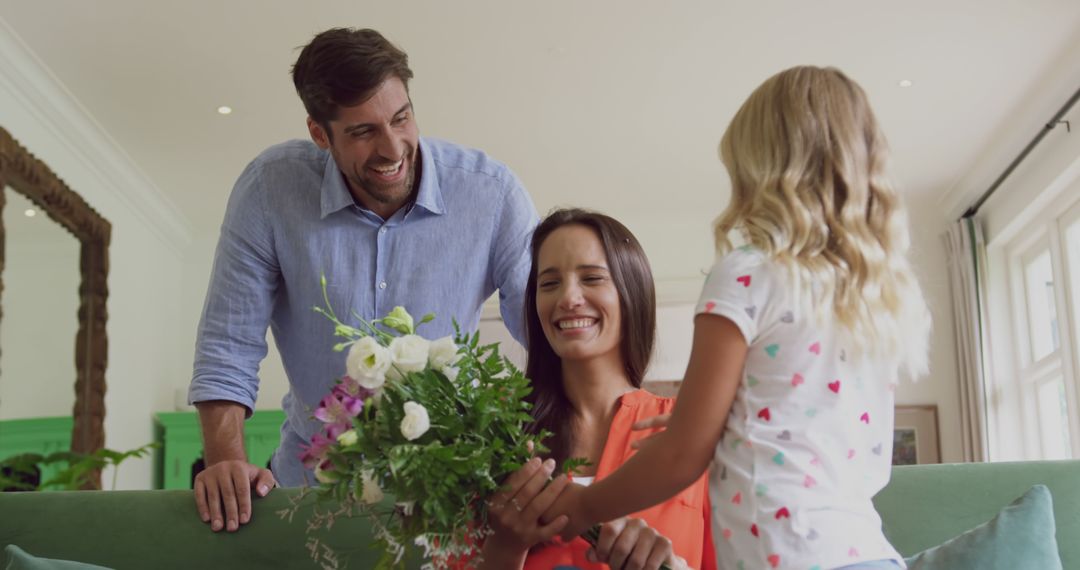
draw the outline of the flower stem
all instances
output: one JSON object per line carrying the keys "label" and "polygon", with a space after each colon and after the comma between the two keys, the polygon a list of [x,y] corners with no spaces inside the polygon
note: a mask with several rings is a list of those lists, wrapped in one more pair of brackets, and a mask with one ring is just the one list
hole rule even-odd
{"label": "flower stem", "polygon": [[330,316],[335,323],[338,323],[338,320],[333,310],[329,301],[327,289],[327,281],[324,273],[320,279],[320,283],[322,291],[325,304]]}

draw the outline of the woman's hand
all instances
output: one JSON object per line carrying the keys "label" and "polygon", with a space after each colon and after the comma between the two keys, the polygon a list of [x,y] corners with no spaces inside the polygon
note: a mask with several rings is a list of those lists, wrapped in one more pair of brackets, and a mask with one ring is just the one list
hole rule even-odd
{"label": "woman's hand", "polygon": [[507,478],[503,490],[492,495],[489,499],[489,520],[494,534],[485,541],[483,552],[485,566],[489,568],[505,568],[520,567],[530,547],[550,540],[559,533],[569,520],[566,516],[557,517],[544,525],[539,518],[552,504],[567,485],[568,479],[564,474],[550,480],[555,461],[549,459],[542,463],[538,458],[534,458]]}
{"label": "woman's hand", "polygon": [[629,519],[624,517],[601,525],[600,536],[595,547],[588,552],[589,561],[608,564],[612,570],[657,570],[664,562],[673,570],[689,570],[686,561],[675,555],[670,540],[660,534],[641,519]]}

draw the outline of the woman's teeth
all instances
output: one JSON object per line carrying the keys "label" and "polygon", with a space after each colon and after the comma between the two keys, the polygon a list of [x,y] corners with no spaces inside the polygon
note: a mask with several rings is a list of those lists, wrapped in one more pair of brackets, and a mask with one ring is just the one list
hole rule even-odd
{"label": "woman's teeth", "polygon": [[584,328],[593,325],[597,320],[590,318],[584,318],[582,319],[564,320],[558,322],[558,327],[563,330],[578,328]]}

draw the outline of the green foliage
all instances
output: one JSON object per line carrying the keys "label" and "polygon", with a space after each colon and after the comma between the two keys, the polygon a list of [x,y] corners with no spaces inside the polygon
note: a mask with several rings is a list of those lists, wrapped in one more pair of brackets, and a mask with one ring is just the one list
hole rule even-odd
{"label": "green foliage", "polygon": [[[466,544],[466,534],[477,532],[477,524],[487,524],[487,497],[499,489],[500,481],[531,458],[528,442],[538,440],[524,430],[531,417],[525,397],[531,390],[529,380],[506,359],[500,356],[497,344],[479,345],[478,335],[463,335],[459,332],[455,339],[461,348],[456,379],[431,369],[411,373],[399,381],[388,381],[377,405],[366,406],[353,421],[359,439],[354,445],[332,448],[328,454],[335,473],[344,475],[339,480],[322,486],[323,495],[350,502],[363,493],[362,470],[374,472],[380,488],[403,502],[414,501],[411,516],[395,511],[385,523],[388,537],[384,537],[386,552],[396,551],[390,540],[408,549],[419,535],[437,535],[460,545]],[[432,427],[415,441],[407,441],[398,427],[405,416],[403,405],[407,400],[423,404],[428,412]],[[386,556],[387,563],[397,557]]]}
{"label": "green foliage", "polygon": [[[156,443],[152,443],[124,452],[119,452],[104,448],[90,454],[84,454],[67,451],[55,452],[48,455],[29,453],[12,456],[0,461],[0,488],[28,491],[55,489],[60,490],[78,490],[83,488],[90,482],[94,472],[109,466],[118,467],[125,459],[145,457],[153,449],[160,446]],[[51,478],[37,485],[30,484],[48,465],[66,465]],[[116,489],[116,469],[114,470],[112,488]]]}
{"label": "green foliage", "polygon": [[[468,551],[489,528],[487,497],[499,489],[502,480],[534,456],[547,451],[539,444],[548,434],[527,434],[531,405],[524,400],[532,389],[528,378],[501,354],[497,344],[481,344],[478,333],[464,334],[454,322],[458,358],[451,370],[431,366],[387,379],[381,389],[368,399],[350,427],[357,433],[355,443],[343,444],[339,439],[326,449],[324,467],[320,471],[320,496],[342,502],[372,515],[377,539],[384,554],[376,568],[399,568],[418,545],[425,557],[438,557]],[[343,349],[363,336],[370,336],[386,347],[395,337],[374,325],[392,325],[391,330],[404,333],[413,330],[410,316],[398,307],[393,316],[354,327],[339,322],[329,305],[315,309],[335,323],[335,333],[349,340],[340,344]],[[410,442],[402,433],[405,402],[416,402],[426,408],[431,428]],[[365,475],[384,492],[398,501],[393,510],[363,503]],[[433,314],[422,317],[419,325],[432,320]]]}
{"label": "green foliage", "polygon": [[563,470],[569,475],[575,475],[580,468],[589,466],[592,464],[587,459],[578,457],[569,458],[563,462]]}

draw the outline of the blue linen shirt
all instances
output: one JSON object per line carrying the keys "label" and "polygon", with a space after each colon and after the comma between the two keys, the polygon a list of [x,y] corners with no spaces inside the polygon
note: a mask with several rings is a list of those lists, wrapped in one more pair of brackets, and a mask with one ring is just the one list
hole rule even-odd
{"label": "blue linen shirt", "polygon": [[453,333],[453,318],[468,332],[477,329],[482,303],[498,289],[502,316],[513,337],[524,343],[523,298],[530,265],[529,240],[539,218],[519,179],[505,166],[483,153],[434,139],[420,138],[421,177],[416,200],[385,220],[355,202],[332,156],[309,141],[291,141],[268,148],[249,165],[236,182],[225,213],[197,338],[193,376],[188,401],[229,400],[253,409],[259,384],[258,366],[267,353],[266,331],[269,324],[291,387],[282,402],[287,418],[281,429],[281,443],[272,460],[272,470],[280,485],[297,486],[315,481],[298,460],[301,448],[321,427],[312,412],[345,371],[345,352],[334,352],[333,324],[312,308],[324,305],[319,275],[326,274],[329,302],[343,323],[358,324],[353,312],[368,321],[382,316],[399,304],[416,317],[434,311],[436,319],[420,327],[418,334],[433,339]]}

